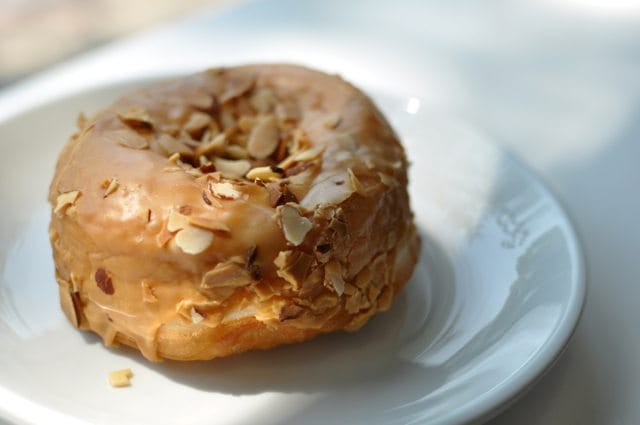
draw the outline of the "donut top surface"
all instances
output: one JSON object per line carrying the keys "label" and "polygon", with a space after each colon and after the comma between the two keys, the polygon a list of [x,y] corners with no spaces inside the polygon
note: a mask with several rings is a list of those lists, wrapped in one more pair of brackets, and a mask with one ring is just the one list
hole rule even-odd
{"label": "donut top surface", "polygon": [[[341,276],[351,280],[378,253],[390,249],[408,228],[411,218],[406,191],[406,159],[403,149],[384,118],[366,95],[340,78],[294,65],[258,65],[212,70],[149,87],[119,99],[114,104],[90,117],[79,117],[78,129],[60,155],[49,196],[55,215],[71,233],[84,234],[84,245],[75,247],[89,254],[98,288],[96,303],[118,310],[112,294],[129,290],[118,285],[118,276],[127,281],[178,283],[189,280],[198,281],[202,290],[217,292],[222,298],[236,288],[253,283],[256,291],[286,283],[300,295],[301,281],[315,262],[339,264]],[[343,285],[341,277],[332,284]],[[61,230],[52,225],[53,233]]]}

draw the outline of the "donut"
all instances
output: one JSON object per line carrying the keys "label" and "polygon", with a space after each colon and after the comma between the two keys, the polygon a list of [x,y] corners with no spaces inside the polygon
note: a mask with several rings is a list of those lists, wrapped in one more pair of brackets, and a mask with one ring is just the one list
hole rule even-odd
{"label": "donut", "polygon": [[131,346],[149,360],[203,360],[307,340],[332,331],[358,331],[375,313],[386,310],[412,274],[421,247],[407,193],[407,159],[404,149],[383,115],[363,92],[337,76],[298,66],[269,64],[218,68],[154,85],[124,96],[92,116],[79,115],[76,131],[61,151],[50,187],[51,220],[49,230],[62,309],[73,326],[98,333],[106,346]]}

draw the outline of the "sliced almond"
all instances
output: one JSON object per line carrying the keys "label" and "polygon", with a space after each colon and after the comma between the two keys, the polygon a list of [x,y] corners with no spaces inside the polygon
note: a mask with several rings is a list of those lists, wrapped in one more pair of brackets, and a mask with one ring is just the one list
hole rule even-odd
{"label": "sliced almond", "polygon": [[320,147],[316,147],[301,151],[286,158],[277,166],[284,169],[285,169],[292,165],[293,163],[298,162],[311,161],[315,159],[321,155],[324,149]]}
{"label": "sliced almond", "polygon": [[268,88],[261,88],[257,89],[250,99],[250,103],[253,108],[260,113],[268,113],[272,111],[277,104],[277,100],[274,95],[272,91]]}
{"label": "sliced almond", "polygon": [[163,133],[156,140],[160,147],[165,151],[166,155],[170,156],[176,153],[183,155],[192,155],[192,150],[180,140],[173,137],[167,134]]}
{"label": "sliced almond", "polygon": [[257,121],[256,117],[248,116],[245,115],[240,117],[237,124],[241,131],[245,133],[249,133],[253,127],[254,127],[257,122]]}
{"label": "sliced almond", "polygon": [[116,191],[118,189],[119,185],[117,178],[111,178],[109,181],[107,186],[103,195],[103,198],[105,198]]}
{"label": "sliced almond", "polygon": [[315,173],[313,169],[307,169],[299,173],[291,176],[287,178],[288,182],[288,189],[294,194],[297,199],[303,199],[308,192],[313,180]]}
{"label": "sliced almond", "polygon": [[313,228],[313,223],[307,218],[303,216],[299,210],[294,204],[289,203],[278,207],[277,212],[280,218],[280,224],[286,240],[293,245],[296,246],[300,245],[304,240],[307,234]]}
{"label": "sliced almond", "polygon": [[254,83],[254,79],[250,76],[243,75],[239,75],[231,78],[226,78],[226,84],[225,90],[218,98],[221,103],[225,103],[240,96],[241,96],[252,88]]}
{"label": "sliced almond", "polygon": [[238,145],[230,145],[226,147],[225,152],[226,155],[233,159],[246,159],[249,157],[249,153],[246,151],[248,150],[243,147]]}
{"label": "sliced almond", "polygon": [[191,319],[193,324],[197,324],[203,321],[204,320],[204,316],[199,313],[195,308],[196,307],[191,307],[190,314]]}
{"label": "sliced almond", "polygon": [[173,233],[167,229],[167,221],[165,221],[160,231],[156,236],[156,242],[158,246],[159,247],[163,247],[167,242],[173,238]]}
{"label": "sliced almond", "polygon": [[220,113],[220,122],[224,130],[232,129],[232,128],[236,127],[236,120],[231,112],[227,109],[223,109]]}
{"label": "sliced almond", "polygon": [[189,217],[183,214],[176,210],[172,209],[169,213],[167,224],[167,230],[171,232],[175,232],[185,228],[189,225]]}
{"label": "sliced almond", "polygon": [[133,372],[129,368],[115,371],[109,373],[108,378],[109,383],[113,387],[125,387],[130,386],[130,379],[133,375]]}
{"label": "sliced almond", "polygon": [[175,244],[185,253],[194,255],[202,252],[210,246],[213,240],[213,234],[209,231],[196,227],[188,225],[188,226],[178,231],[174,238]]}
{"label": "sliced almond", "polygon": [[378,175],[382,183],[387,186],[391,188],[398,186],[398,182],[397,181],[394,177],[390,176],[387,174],[379,172]]}
{"label": "sliced almond", "polygon": [[292,102],[278,102],[275,108],[276,115],[280,120],[285,121],[290,121],[288,122],[296,121],[300,119],[300,111],[296,104]]}
{"label": "sliced almond", "polygon": [[212,95],[198,91],[192,94],[187,97],[188,104],[196,108],[204,110],[209,110],[213,108],[214,103],[214,99]]}
{"label": "sliced almond", "polygon": [[201,283],[201,288],[206,290],[207,289],[222,287],[230,287],[234,288],[248,285],[252,283],[252,279],[248,271],[241,265],[233,261],[226,261],[216,265],[213,269],[208,271],[203,277]]}
{"label": "sliced almond", "polygon": [[188,219],[189,224],[201,228],[217,232],[230,233],[230,228],[225,224],[219,221],[210,218],[198,216],[189,216]]}
{"label": "sliced almond", "polygon": [[56,206],[54,209],[54,213],[58,214],[58,213],[66,211],[69,207],[74,205],[82,193],[79,191],[71,191],[64,193],[60,194],[56,199]]}
{"label": "sliced almond", "polygon": [[278,179],[282,178],[282,174],[278,168],[274,167],[266,166],[261,167],[256,167],[252,169],[246,174],[246,178],[250,180],[254,180],[259,179],[266,182],[278,180]]}
{"label": "sliced almond", "polygon": [[355,174],[351,168],[348,168],[347,170],[349,177],[351,188],[352,188],[354,192],[361,194],[363,193],[364,189],[362,184]]}
{"label": "sliced almond", "polygon": [[274,116],[267,116],[260,120],[252,130],[247,143],[247,150],[251,156],[257,159],[264,159],[270,156],[274,152],[278,145],[279,141],[279,132],[277,120]]}
{"label": "sliced almond", "polygon": [[180,153],[176,152],[175,152],[168,157],[168,162],[175,164],[180,160]]}
{"label": "sliced almond", "polygon": [[144,280],[141,281],[141,286],[142,296],[143,302],[150,303],[154,303],[158,301],[158,299],[152,287],[148,281]]}
{"label": "sliced almond", "polygon": [[210,183],[210,190],[214,196],[220,199],[233,200],[237,199],[241,197],[242,193],[236,190],[232,184],[227,182],[220,182],[216,183]]}
{"label": "sliced almond", "polygon": [[334,129],[340,124],[341,120],[341,119],[340,115],[334,113],[332,114],[331,114],[326,118],[324,122],[324,126],[329,129]]}
{"label": "sliced almond", "polygon": [[115,141],[115,142],[124,147],[141,150],[149,148],[149,142],[142,136],[138,134],[131,130],[116,130],[108,133],[109,137]]}
{"label": "sliced almond", "polygon": [[144,127],[152,127],[152,121],[149,115],[146,110],[139,106],[132,106],[124,112],[119,112],[117,114],[121,121],[130,126],[135,128]]}
{"label": "sliced almond", "polygon": [[213,159],[213,163],[217,171],[220,171],[225,177],[230,178],[241,178],[249,171],[251,167],[251,163],[247,160],[229,160],[221,158],[216,157]]}
{"label": "sliced almond", "polygon": [[193,137],[198,138],[210,124],[212,120],[210,115],[203,112],[196,111],[191,114],[188,120],[183,127],[184,131],[185,131]]}
{"label": "sliced almond", "polygon": [[342,267],[340,263],[336,260],[330,260],[325,266],[325,286],[331,288],[335,291],[338,296],[340,296],[344,293],[345,287],[345,282],[342,275]]}
{"label": "sliced almond", "polygon": [[313,258],[312,256],[300,251],[292,251],[281,251],[274,261],[274,265],[278,268],[276,274],[291,284],[294,288],[299,289],[302,285],[306,278],[313,262]]}
{"label": "sliced almond", "polygon": [[214,137],[210,142],[204,143],[197,148],[196,147],[195,155],[199,157],[204,155],[219,154],[225,151],[226,145],[226,137],[224,133],[220,133]]}

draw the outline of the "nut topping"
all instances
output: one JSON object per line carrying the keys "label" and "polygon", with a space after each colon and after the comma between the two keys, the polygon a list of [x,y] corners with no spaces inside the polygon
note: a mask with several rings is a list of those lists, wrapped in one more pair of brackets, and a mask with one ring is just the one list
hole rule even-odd
{"label": "nut topping", "polygon": [[247,150],[251,156],[257,159],[264,159],[270,156],[274,152],[278,145],[279,141],[279,131],[277,121],[274,116],[267,116],[259,121],[255,127],[251,131],[247,144]]}
{"label": "nut topping", "polygon": [[60,194],[56,199],[56,206],[54,210],[54,213],[66,212],[67,209],[75,204],[79,197],[82,192],[76,191],[72,191]]}
{"label": "nut topping", "polygon": [[254,180],[259,179],[263,181],[271,181],[280,179],[282,176],[281,170],[276,167],[264,166],[262,167],[256,167],[252,169],[246,174],[246,178],[250,180]]}
{"label": "nut topping", "polygon": [[209,125],[211,122],[211,116],[203,112],[196,111],[191,114],[188,121],[185,124],[183,129],[190,135],[195,138],[201,136],[204,131]]}
{"label": "nut topping", "polygon": [[117,178],[111,178],[108,182],[105,191],[103,195],[103,198],[105,198],[116,191],[118,189],[119,185]]}
{"label": "nut topping", "polygon": [[248,285],[252,283],[252,279],[247,270],[240,265],[233,261],[229,260],[222,263],[218,263],[213,269],[209,271],[203,276],[200,287],[205,290],[220,287],[229,287],[234,288]]}
{"label": "nut topping", "polygon": [[210,218],[197,216],[189,216],[188,219],[189,224],[201,228],[209,230],[216,232],[226,233],[226,234],[230,233],[229,227],[225,224],[219,221]]}
{"label": "nut topping", "polygon": [[133,372],[129,368],[120,370],[110,372],[108,376],[108,380],[111,386],[115,388],[121,387],[125,387],[130,386],[130,378],[133,376]]}
{"label": "nut topping", "polygon": [[339,297],[344,293],[345,287],[345,282],[342,276],[342,267],[340,263],[336,260],[331,260],[326,264],[325,269],[325,286],[332,288]]}
{"label": "nut topping", "polygon": [[228,200],[233,200],[237,199],[241,197],[242,193],[236,190],[232,184],[227,182],[218,182],[216,183],[210,183],[209,188],[213,195],[218,198]]}
{"label": "nut topping", "polygon": [[209,231],[188,225],[188,226],[177,232],[174,238],[175,244],[185,253],[195,255],[201,253],[210,246],[213,240],[213,234]]}
{"label": "nut topping", "polygon": [[397,181],[394,177],[390,176],[387,174],[379,172],[378,175],[382,183],[387,186],[391,188],[398,186],[398,182]]}
{"label": "nut topping", "polygon": [[131,106],[127,111],[123,112],[118,112],[118,118],[123,122],[129,126],[133,128],[152,128],[152,121],[150,117],[146,111],[142,107],[138,106]]}
{"label": "nut topping", "polygon": [[286,240],[293,245],[296,246],[300,245],[304,240],[307,234],[312,229],[313,224],[309,219],[302,215],[298,208],[293,203],[288,203],[277,208],[277,213],[280,218],[280,224]]}
{"label": "nut topping", "polygon": [[312,256],[300,251],[281,251],[274,261],[274,263],[278,269],[276,274],[291,284],[294,288],[298,289],[301,287],[307,276],[313,260]]}
{"label": "nut topping", "polygon": [[217,171],[220,171],[225,177],[230,178],[241,178],[249,171],[251,167],[251,163],[247,160],[229,160],[217,157],[212,160]]}
{"label": "nut topping", "polygon": [[331,114],[325,119],[324,123],[324,126],[328,129],[334,129],[340,124],[341,120],[341,119],[340,115],[336,114]]}
{"label": "nut topping", "polygon": [[261,88],[257,89],[250,99],[250,103],[253,108],[260,113],[270,113],[277,104],[277,100],[271,90],[267,88]]}
{"label": "nut topping", "polygon": [[169,213],[167,224],[167,230],[170,232],[175,232],[185,228],[189,225],[189,218],[185,215],[177,211],[172,209]]}
{"label": "nut topping", "polygon": [[226,143],[226,137],[224,133],[220,133],[213,138],[210,142],[204,143],[196,149],[195,154],[197,157],[209,155],[214,154],[219,154],[225,151]]}
{"label": "nut topping", "polygon": [[192,150],[180,140],[173,137],[167,134],[161,134],[156,140],[160,146],[166,153],[171,158],[173,154],[178,153],[182,155],[192,155]]}
{"label": "nut topping", "polygon": [[363,188],[362,184],[357,177],[351,168],[348,168],[348,173],[350,181],[351,186],[354,192],[361,194],[363,193]]}
{"label": "nut topping", "polygon": [[126,130],[115,130],[109,133],[109,137],[113,139],[117,143],[122,146],[127,148],[143,150],[148,148],[149,144],[146,139],[142,136],[130,130]]}
{"label": "nut topping", "polygon": [[204,320],[204,316],[198,312],[195,308],[196,307],[192,307],[190,311],[190,316],[193,324],[197,324],[203,321]]}

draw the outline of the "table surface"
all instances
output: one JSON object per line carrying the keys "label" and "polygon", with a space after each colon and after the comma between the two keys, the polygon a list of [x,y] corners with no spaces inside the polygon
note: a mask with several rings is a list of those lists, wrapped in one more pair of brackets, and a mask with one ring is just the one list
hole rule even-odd
{"label": "table surface", "polygon": [[584,314],[570,344],[556,365],[526,394],[489,423],[493,425],[512,424],[640,424],[640,331],[639,286],[640,218],[640,70],[640,5],[624,1],[566,0],[527,2],[453,0],[445,2],[414,0],[351,1],[327,0],[261,0],[239,2],[109,45],[0,91],[0,121],[46,100],[111,81],[194,70],[217,64],[269,61],[298,62],[337,72],[365,86],[376,85],[461,117],[521,158],[549,184],[568,211],[580,236],[587,264],[588,294]]}

